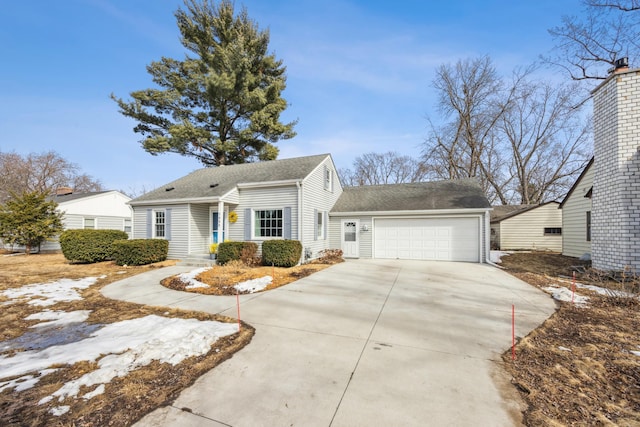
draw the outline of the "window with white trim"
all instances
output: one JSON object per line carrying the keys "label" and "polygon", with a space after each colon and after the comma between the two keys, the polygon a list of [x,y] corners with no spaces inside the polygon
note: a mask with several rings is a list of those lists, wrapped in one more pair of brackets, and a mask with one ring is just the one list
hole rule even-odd
{"label": "window with white trim", "polygon": [[332,191],[332,173],[331,169],[327,168],[325,169],[325,173],[324,186],[325,190]]}
{"label": "window with white trim", "polygon": [[126,233],[130,234],[132,230],[132,220],[130,219],[124,219],[124,225],[123,229]]}
{"label": "window with white trim", "polygon": [[165,238],[166,234],[166,214],[164,210],[157,210],[153,212],[154,225],[153,228],[155,238]]}
{"label": "window with white trim", "polygon": [[94,229],[96,228],[95,223],[95,218],[84,218],[84,229]]}
{"label": "window with white trim", "polygon": [[263,237],[283,237],[283,209],[274,209],[272,210],[254,210],[254,236],[258,238]]}
{"label": "window with white trim", "polygon": [[317,214],[317,226],[316,235],[318,240],[324,239],[324,212],[322,211],[318,211]]}

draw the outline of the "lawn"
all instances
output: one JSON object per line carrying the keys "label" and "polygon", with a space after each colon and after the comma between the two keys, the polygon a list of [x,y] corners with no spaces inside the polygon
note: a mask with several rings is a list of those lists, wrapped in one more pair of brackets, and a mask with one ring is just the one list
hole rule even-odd
{"label": "lawn", "polygon": [[[192,384],[200,376],[225,360],[249,343],[254,331],[249,325],[243,325],[241,332],[237,333],[237,322],[233,319],[196,312],[146,306],[107,299],[100,294],[100,289],[109,283],[173,263],[167,262],[138,267],[120,267],[111,262],[82,265],[69,265],[60,254],[52,254],[7,256],[0,253],[0,305],[2,309],[0,326],[0,425],[130,425],[147,413],[174,400],[181,391]],[[108,367],[116,366],[116,374]]]}
{"label": "lawn", "polygon": [[[502,359],[513,378],[512,383],[517,387],[528,406],[524,414],[526,426],[599,425],[640,426],[640,303],[638,299],[638,279],[629,275],[612,280],[593,274],[574,258],[548,253],[516,253],[502,258],[502,266],[510,273],[534,286],[551,291],[553,287],[568,297],[569,301],[558,302],[559,308],[542,326],[520,340],[516,347],[516,361],[512,360],[511,350]],[[635,298],[610,291],[600,294],[595,291],[603,288],[631,293]],[[575,297],[573,291],[572,273],[577,269]],[[575,304],[579,297],[589,297],[585,305]],[[590,285],[598,287],[590,289],[579,285]]]}

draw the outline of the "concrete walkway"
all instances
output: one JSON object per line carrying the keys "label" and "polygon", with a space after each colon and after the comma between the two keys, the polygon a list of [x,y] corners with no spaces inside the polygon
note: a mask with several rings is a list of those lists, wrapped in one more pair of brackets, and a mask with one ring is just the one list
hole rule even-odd
{"label": "concrete walkway", "polygon": [[[252,342],[229,360],[198,379],[194,385],[182,392],[173,405],[158,409],[141,420],[137,426],[391,426],[400,425],[511,426],[520,424],[520,401],[501,366],[500,356],[511,345],[511,306],[516,307],[516,335],[525,336],[556,310],[553,300],[545,294],[494,267],[476,264],[387,260],[357,260],[339,264],[276,290],[241,297],[241,318],[257,329]],[[168,290],[157,284],[161,278],[189,270],[189,267],[170,267],[123,280],[103,288],[102,293],[107,297],[147,304],[198,310],[236,317],[235,297],[214,297]]]}

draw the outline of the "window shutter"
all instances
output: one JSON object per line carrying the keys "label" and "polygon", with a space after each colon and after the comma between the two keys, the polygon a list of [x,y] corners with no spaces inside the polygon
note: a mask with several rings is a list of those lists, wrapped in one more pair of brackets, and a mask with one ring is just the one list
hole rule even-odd
{"label": "window shutter", "polygon": [[291,227],[292,229],[291,218],[291,207],[285,207],[283,213],[283,238],[285,239],[289,239],[289,241],[292,237],[292,232]]}
{"label": "window shutter", "polygon": [[318,210],[316,209],[314,209],[314,240],[317,240],[318,238],[318,216]]}
{"label": "window shutter", "polygon": [[244,212],[244,240],[246,241],[250,241],[251,239],[251,220],[252,222],[251,213],[252,213],[251,209],[247,208]]}
{"label": "window shutter", "polygon": [[165,239],[170,241],[171,239],[171,223],[172,225],[171,218],[171,213],[172,209],[168,207],[165,211]]}
{"label": "window shutter", "polygon": [[149,239],[153,237],[152,232],[153,223],[152,220],[152,209],[147,209],[146,231],[146,237]]}
{"label": "window shutter", "polygon": [[324,240],[327,240],[328,236],[327,237],[328,224],[327,226],[328,220],[328,214],[327,212],[323,212],[323,225],[324,229],[323,234]]}

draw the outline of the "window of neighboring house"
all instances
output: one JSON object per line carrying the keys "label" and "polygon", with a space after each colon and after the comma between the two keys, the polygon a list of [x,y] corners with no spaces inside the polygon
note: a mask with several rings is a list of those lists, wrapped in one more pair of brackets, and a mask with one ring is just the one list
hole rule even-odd
{"label": "window of neighboring house", "polygon": [[258,210],[254,211],[254,233],[255,237],[283,237],[283,209],[275,209],[273,210]]}
{"label": "window of neighboring house", "polygon": [[84,229],[95,229],[95,218],[84,218]]}
{"label": "window of neighboring house", "polygon": [[324,186],[325,190],[327,190],[331,191],[332,189],[332,173],[331,169],[327,168],[325,169],[325,173]]}
{"label": "window of neighboring house", "polygon": [[544,235],[547,236],[561,235],[562,233],[562,228],[558,227],[551,227],[547,228],[544,228]]}
{"label": "window of neighboring house", "polygon": [[164,210],[154,211],[154,237],[159,238],[164,238],[166,235],[166,218]]}
{"label": "window of neighboring house", "polygon": [[324,212],[318,210],[317,215],[317,226],[316,235],[318,240],[323,239],[324,239],[324,222],[323,224],[324,216]]}
{"label": "window of neighboring house", "polygon": [[591,240],[591,211],[587,211],[586,214],[586,241],[590,242]]}
{"label": "window of neighboring house", "polygon": [[132,223],[131,219],[124,219],[124,231],[129,234],[131,233],[132,229]]}

